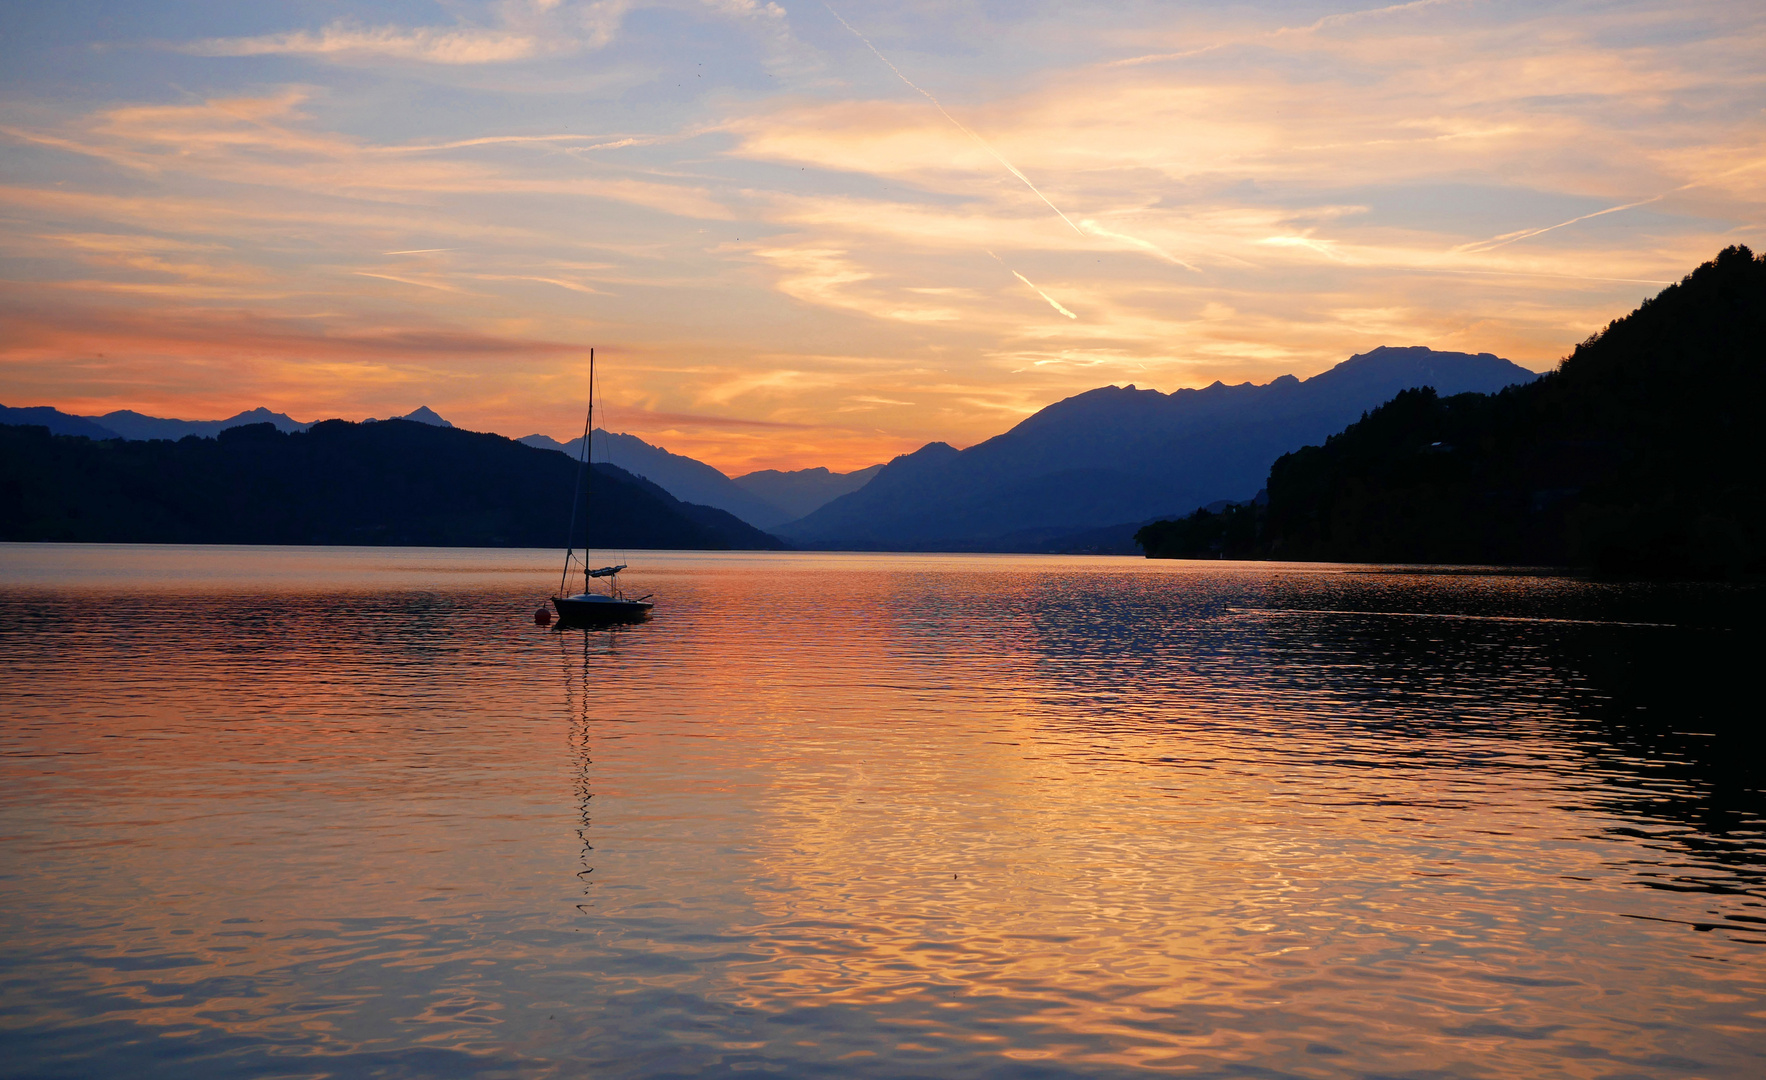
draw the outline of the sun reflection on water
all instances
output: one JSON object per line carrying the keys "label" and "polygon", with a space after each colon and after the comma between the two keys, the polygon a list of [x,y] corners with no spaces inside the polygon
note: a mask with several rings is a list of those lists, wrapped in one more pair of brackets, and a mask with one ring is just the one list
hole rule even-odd
{"label": "sun reflection on water", "polygon": [[294,1062],[344,1075],[687,1075],[753,1068],[803,1075],[1111,1075],[1153,1068],[1225,1075],[1608,1075],[1618,1071],[1754,1076],[1765,1041],[1761,800],[1724,703],[1735,595],[1510,575],[1353,573],[1334,568],[967,557],[655,555],[639,561],[662,602],[652,622],[615,631],[542,631],[525,618],[552,567],[539,553],[31,550],[0,593],[3,904],[8,1056],[63,1075],[114,1074],[123,1061],[186,1076]]}

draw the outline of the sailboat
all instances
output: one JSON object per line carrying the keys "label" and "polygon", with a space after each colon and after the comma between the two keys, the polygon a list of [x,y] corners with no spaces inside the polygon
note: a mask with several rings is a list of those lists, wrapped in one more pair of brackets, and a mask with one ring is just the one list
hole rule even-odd
{"label": "sailboat", "polygon": [[[648,597],[626,598],[618,585],[618,574],[628,568],[623,564],[592,569],[586,561],[588,550],[586,522],[584,560],[575,559],[574,547],[577,506],[583,507],[585,519],[592,494],[591,435],[593,429],[594,351],[590,350],[589,403],[567,538],[567,549],[559,587],[551,601],[562,625],[600,625],[635,622],[646,618],[654,606]],[[565,595],[574,562],[579,563],[584,579],[582,592],[572,595]],[[605,592],[590,591],[594,581],[605,582]]]}

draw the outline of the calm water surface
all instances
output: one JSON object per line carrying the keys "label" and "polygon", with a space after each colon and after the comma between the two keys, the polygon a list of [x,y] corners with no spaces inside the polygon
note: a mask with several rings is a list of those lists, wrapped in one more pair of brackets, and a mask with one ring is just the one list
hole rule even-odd
{"label": "calm water surface", "polygon": [[760,1070],[789,1076],[1758,1077],[1766,1074],[1766,852],[1755,695],[1760,589],[1589,584],[1562,578],[1329,567],[1004,557],[632,553],[628,589],[659,597],[652,622],[613,633],[537,629],[530,613],[557,580],[551,553],[404,549],[269,549],[0,545],[0,1075],[40,1077],[688,1077]]}

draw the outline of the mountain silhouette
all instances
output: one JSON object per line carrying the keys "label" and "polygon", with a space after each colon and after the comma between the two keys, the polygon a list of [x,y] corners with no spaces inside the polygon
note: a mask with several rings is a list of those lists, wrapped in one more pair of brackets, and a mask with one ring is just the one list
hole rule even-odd
{"label": "mountain silhouette", "polygon": [[778,509],[783,516],[763,527],[775,527],[808,515],[834,499],[858,490],[866,485],[885,467],[882,463],[846,473],[833,473],[824,466],[790,471],[761,470],[734,477],[734,483]]}
{"label": "mountain silhouette", "polygon": [[[795,519],[862,484],[879,467],[844,476],[819,469],[777,474],[790,506],[782,508],[759,492],[760,485],[739,484],[712,466],[683,455],[675,454],[628,434],[614,434],[596,428],[594,460],[614,464],[655,483],[681,502],[714,507],[732,513],[751,526],[764,530]],[[54,434],[77,435],[95,439],[176,440],[192,436],[211,439],[234,427],[267,422],[286,433],[308,430],[312,425],[260,406],[222,420],[189,420],[155,417],[123,409],[100,416],[77,416],[50,407],[0,408],[0,423],[45,426]],[[530,446],[562,452],[575,459],[582,443],[580,437],[564,444],[539,433],[515,440]],[[453,424],[426,405],[396,418],[435,427],[454,428]]]}
{"label": "mountain silhouette", "polygon": [[[598,427],[593,432],[592,460],[614,464],[633,474],[651,480],[682,501],[723,509],[757,528],[766,529],[797,517],[742,487],[714,467],[687,456],[675,454],[629,434],[608,432]],[[575,460],[581,452],[581,436],[564,443],[537,433],[517,440],[525,445],[562,452]]]}
{"label": "mountain silhouette", "polygon": [[1766,260],[1733,246],[1577,347],[1556,370],[1532,383],[1496,393],[1446,396],[1429,389],[1408,390],[1332,437],[1279,458],[1269,472],[1267,511],[1241,506],[1150,526],[1138,537],[1149,553],[1181,557],[1211,554],[1368,562],[1569,564],[1616,576],[1719,577],[1766,572],[1766,482],[1759,467],[1759,436],[1766,418]]}
{"label": "mountain silhouette", "polygon": [[285,432],[303,431],[312,425],[296,421],[284,414],[259,407],[222,420],[194,421],[153,417],[129,410],[119,410],[92,419],[122,438],[133,440],[165,439],[174,441],[189,436],[212,438],[230,428],[257,423],[270,423],[279,430]]}
{"label": "mountain silhouette", "polygon": [[[216,438],[169,441],[101,441],[52,433],[44,426],[0,426],[0,539],[54,541],[562,547],[578,468],[570,459],[496,436],[396,419],[358,424],[332,419],[290,435],[267,423],[228,428]],[[785,545],[723,511],[681,502],[656,485],[611,466],[599,465],[589,486],[588,540],[591,546],[633,549],[771,549]]]}
{"label": "mountain silhouette", "polygon": [[99,416],[82,416],[65,413],[50,407],[8,408],[0,405],[0,424],[45,426],[52,433],[99,439],[151,440],[155,439],[176,440],[193,435],[210,439],[227,429],[248,424],[270,422],[279,430],[289,432],[304,430],[312,425],[298,422],[283,414],[259,407],[223,420],[193,421],[153,417],[130,410],[119,410]]}
{"label": "mountain silhouette", "polygon": [[83,437],[93,439],[113,439],[121,437],[117,432],[91,418],[69,414],[48,406],[18,407],[7,407],[0,404],[0,424],[42,426],[53,434]]}
{"label": "mountain silhouette", "polygon": [[1535,373],[1493,355],[1441,352],[1421,347],[1383,347],[1354,357],[1306,381],[1285,375],[1261,386],[1248,383],[1166,393],[1129,387],[1102,387],[1053,404],[1001,435],[961,451],[937,442],[887,464],[866,486],[774,531],[803,547],[892,550],[1036,550],[1045,539],[1122,522],[1140,522],[1225,499],[1246,499],[1262,487],[1271,463],[1282,454],[1321,439],[1407,388],[1432,385],[1445,393],[1492,391],[1536,378]]}
{"label": "mountain silhouette", "polygon": [[449,428],[455,427],[452,423],[443,418],[428,407],[424,405],[403,416],[393,419],[401,419],[436,427]]}

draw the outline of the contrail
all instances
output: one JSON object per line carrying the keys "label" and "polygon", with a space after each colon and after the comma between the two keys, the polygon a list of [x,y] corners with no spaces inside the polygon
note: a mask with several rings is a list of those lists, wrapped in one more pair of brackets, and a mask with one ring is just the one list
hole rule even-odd
{"label": "contrail", "polygon": [[1201,272],[1197,267],[1174,256],[1160,247],[1146,240],[1102,228],[1093,219],[1084,219],[1081,224],[1090,234],[1116,240],[1142,248],[1167,261],[1195,272]]}
{"label": "contrail", "polygon": [[1645,199],[1596,211],[1549,226],[1505,234],[1482,241],[1458,246],[1451,251],[1457,254],[1481,253],[1594,218],[1655,203],[1683,191],[1706,185],[1735,174],[1753,170],[1766,164],[1766,158],[1736,167],[1710,177],[1688,183]]}
{"label": "contrail", "polygon": [[1015,277],[1031,288],[1057,311],[1071,319],[1077,319],[1077,315],[1066,308],[1057,301],[1041,290],[1021,274],[1012,270]]}
{"label": "contrail", "polygon": [[1485,241],[1464,245],[1454,249],[1455,252],[1468,254],[1488,251],[1597,217],[1646,205],[1657,202],[1678,191],[1686,189],[1683,187],[1632,203],[1611,207],[1577,217],[1549,226],[1512,233]]}
{"label": "contrail", "polygon": [[1028,188],[1077,233],[1083,237],[1085,233],[1054,204],[1019,170],[976,133],[960,122],[945,109],[936,97],[910,80],[869,41],[824,0],[824,7],[907,85],[930,101],[948,121],[973,139]]}
{"label": "contrail", "polygon": [[1057,311],[1069,318],[1077,320],[1078,316],[1032,283],[1030,280],[1008,266],[992,251],[988,249],[987,254],[1040,296]]}
{"label": "contrail", "polygon": [[1231,47],[1293,34],[1309,34],[1325,28],[1364,18],[1414,10],[1449,3],[1458,3],[1462,0],[1413,0],[1409,2],[1377,8],[1327,15],[1308,25],[1297,27],[1283,27],[1241,38],[1234,38],[1183,51],[1146,55],[1107,62],[1103,67],[1135,66],[1177,59],[1185,59]]}

